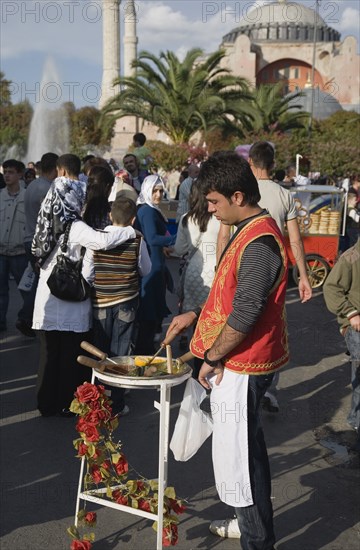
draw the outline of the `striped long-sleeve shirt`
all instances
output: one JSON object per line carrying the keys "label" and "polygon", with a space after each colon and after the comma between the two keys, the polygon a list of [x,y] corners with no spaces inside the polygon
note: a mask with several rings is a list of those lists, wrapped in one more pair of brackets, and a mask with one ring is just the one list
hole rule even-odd
{"label": "striped long-sleeve shirt", "polygon": [[[144,240],[139,233],[134,239],[130,239],[124,243],[110,250],[91,251],[87,250],[84,261],[83,275],[90,284],[93,284],[92,300],[94,308],[107,307],[130,300],[139,294],[140,284],[140,277],[148,274],[151,269],[151,261]],[[106,230],[111,230],[113,226],[108,226]]]}
{"label": "striped long-sleeve shirt", "polygon": [[[227,322],[233,329],[243,333],[248,333],[254,326],[260,316],[266,305],[269,293],[279,276],[282,266],[282,260],[279,247],[274,237],[270,236],[261,236],[248,245],[244,251],[239,269],[238,276],[237,286],[233,302],[233,310],[228,319]],[[241,226],[241,230],[249,220],[246,220]]]}

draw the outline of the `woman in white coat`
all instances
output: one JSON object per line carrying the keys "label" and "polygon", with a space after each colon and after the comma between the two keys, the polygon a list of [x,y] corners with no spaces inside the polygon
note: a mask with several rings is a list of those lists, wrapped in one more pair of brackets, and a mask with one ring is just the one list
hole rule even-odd
{"label": "woman in white coat", "polygon": [[[72,302],[61,300],[52,295],[47,284],[48,278],[56,262],[57,255],[61,253],[60,247],[67,224],[72,222],[69,236],[67,256],[72,260],[80,260],[82,246],[95,250],[112,248],[135,236],[135,232],[131,227],[121,228],[110,233],[97,232],[80,220],[86,196],[86,185],[82,182],[78,181],[76,171],[66,166],[68,160],[65,159],[64,175],[55,180],[43,202],[39,214],[32,249],[33,254],[38,257],[41,264],[40,277],[36,295],[33,319],[33,329],[39,331],[40,339],[40,359],[37,389],[37,403],[40,413],[44,416],[52,416],[58,414],[62,416],[70,416],[69,407],[77,386],[89,379],[90,369],[80,366],[75,359],[79,354],[81,341],[87,339],[91,327],[92,309],[90,298],[80,302]],[[64,155],[64,157],[74,157],[74,155]]]}
{"label": "woman in white coat", "polygon": [[[217,237],[221,223],[208,212],[208,202],[195,181],[192,186],[189,198],[189,211],[181,217],[178,228],[177,236],[174,248],[174,253],[179,256],[187,255],[186,262],[181,276],[180,287],[180,297],[183,312],[194,310],[205,302],[211,287],[215,273],[216,263],[216,251]],[[194,360],[194,375],[195,377],[202,362]]]}

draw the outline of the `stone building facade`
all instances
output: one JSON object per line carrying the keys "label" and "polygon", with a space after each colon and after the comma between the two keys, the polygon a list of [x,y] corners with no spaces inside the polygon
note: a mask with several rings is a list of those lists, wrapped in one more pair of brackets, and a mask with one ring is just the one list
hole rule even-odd
{"label": "stone building facade", "polygon": [[[276,0],[269,4],[256,8],[247,14],[237,27],[223,37],[220,47],[225,49],[227,55],[223,61],[223,66],[229,68],[233,74],[247,78],[255,86],[268,83],[283,82],[285,93],[304,89],[308,98],[310,89],[314,83],[314,118],[323,118],[340,109],[360,111],[359,91],[360,87],[360,57],[357,52],[357,39],[349,35],[342,42],[340,33],[327,24],[325,20],[314,10],[302,4],[285,0]],[[113,142],[113,154],[119,157],[128,147],[132,140],[132,135],[137,131],[142,131],[151,139],[169,140],[164,134],[150,124],[127,117],[117,121],[116,132]],[[304,107],[310,104],[304,99]]]}

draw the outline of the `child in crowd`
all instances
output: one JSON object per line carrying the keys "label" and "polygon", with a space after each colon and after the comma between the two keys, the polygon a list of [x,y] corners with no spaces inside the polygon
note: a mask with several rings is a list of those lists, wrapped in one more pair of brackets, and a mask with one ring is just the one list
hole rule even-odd
{"label": "child in crowd", "polygon": [[152,156],[149,148],[145,146],[146,140],[146,136],[142,133],[137,133],[133,136],[134,154],[138,159],[140,166],[140,168],[149,170],[150,167],[154,160]]}
{"label": "child in crowd", "polygon": [[[83,274],[89,283],[93,285],[92,297],[93,313],[94,342],[99,348],[107,353],[110,357],[131,355],[134,336],[135,319],[138,307],[140,288],[140,277],[148,274],[151,269],[151,263],[147,248],[141,234],[138,231],[136,237],[127,241],[113,249],[97,251],[87,250],[84,261]],[[136,204],[126,197],[115,200],[112,205],[110,215],[113,225],[106,226],[104,231],[109,232],[113,231],[118,227],[127,227],[133,224],[136,214]],[[129,410],[124,401],[124,390],[111,388],[111,394],[113,402],[113,410],[121,415],[127,414]]]}

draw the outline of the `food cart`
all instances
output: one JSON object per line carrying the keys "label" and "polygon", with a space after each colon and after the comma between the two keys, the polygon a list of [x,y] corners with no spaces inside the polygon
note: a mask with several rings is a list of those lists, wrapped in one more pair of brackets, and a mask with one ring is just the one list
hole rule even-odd
{"label": "food cart", "polygon": [[[345,235],[347,200],[347,194],[344,190],[333,186],[313,185],[307,185],[290,188],[290,192],[293,194],[298,213],[298,221],[303,242],[306,264],[310,283],[312,288],[319,288],[323,285],[330,270],[338,259],[340,237]],[[292,268],[293,280],[298,284],[299,275],[294,256],[290,245],[289,236],[285,234],[286,247]]]}

